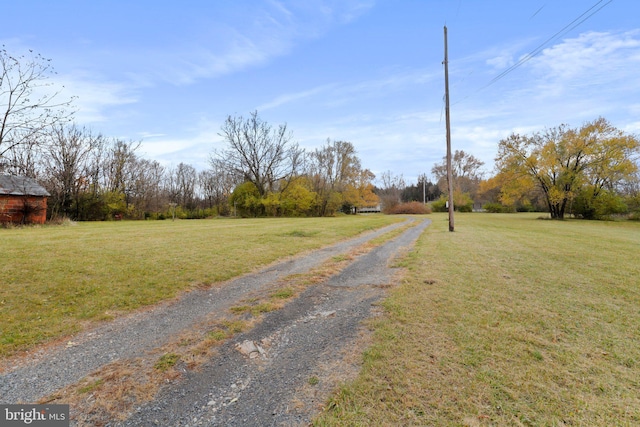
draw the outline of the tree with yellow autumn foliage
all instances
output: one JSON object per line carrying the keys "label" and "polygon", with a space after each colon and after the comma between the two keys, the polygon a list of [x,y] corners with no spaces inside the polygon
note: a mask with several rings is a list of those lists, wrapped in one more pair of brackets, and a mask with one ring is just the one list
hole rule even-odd
{"label": "tree with yellow autumn foliage", "polygon": [[598,118],[576,129],[563,125],[530,136],[514,134],[500,141],[496,158],[497,180],[501,184],[500,199],[503,204],[510,204],[533,188],[537,189],[542,194],[552,218],[563,219],[568,208],[574,201],[583,208],[581,215],[586,218],[592,218],[616,209],[616,203],[612,202],[616,188],[626,180],[633,179],[638,168],[635,159],[639,152],[640,144],[637,137],[626,134],[613,126],[603,118]]}

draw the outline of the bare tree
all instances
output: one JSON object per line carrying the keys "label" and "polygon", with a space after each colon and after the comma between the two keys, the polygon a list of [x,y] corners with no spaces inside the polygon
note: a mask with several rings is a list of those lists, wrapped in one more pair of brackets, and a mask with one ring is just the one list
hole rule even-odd
{"label": "bare tree", "polygon": [[251,113],[249,118],[228,116],[221,129],[220,135],[225,138],[229,148],[213,152],[212,161],[220,160],[229,174],[242,176],[245,181],[249,181],[255,184],[261,196],[265,196],[269,192],[283,189],[276,186],[281,185],[287,186],[298,169],[302,160],[303,150],[299,148],[298,144],[293,142],[292,135],[287,129],[286,124],[279,125],[277,129],[261,119],[256,111]]}
{"label": "bare tree", "polygon": [[341,205],[344,201],[344,193],[348,185],[354,185],[362,171],[360,160],[352,143],[344,141],[332,141],[328,138],[326,144],[310,154],[307,169],[314,190],[318,195],[318,216],[332,215]]}
{"label": "bare tree", "polygon": [[[476,195],[480,181],[482,180],[483,174],[481,169],[484,163],[472,155],[460,150],[456,150],[452,159],[452,172],[454,192],[469,193],[473,199]],[[442,192],[448,192],[447,181],[447,173],[446,156],[442,163],[436,164],[432,167],[432,172]]]}
{"label": "bare tree", "polygon": [[132,201],[140,217],[153,212],[157,213],[162,211],[168,201],[165,197],[162,185],[165,174],[165,168],[157,161],[151,161],[147,159],[138,159],[132,172],[134,172],[131,191]]}
{"label": "bare tree", "polygon": [[390,171],[382,172],[381,178],[382,186],[380,192],[380,197],[382,204],[382,208],[385,212],[389,212],[396,206],[401,203],[402,192],[405,190],[406,186],[404,179],[402,175],[395,175]]}
{"label": "bare tree", "polygon": [[30,51],[30,55],[12,56],[3,45],[0,51],[0,167],[8,168],[12,160],[16,160],[16,156],[8,156],[12,151],[24,148],[31,147],[42,139],[43,132],[53,125],[70,121],[73,113],[68,110],[74,98],[65,101],[60,99],[60,90],[54,89],[49,77],[55,73],[50,60]]}
{"label": "bare tree", "polygon": [[75,218],[79,216],[80,203],[79,199],[81,192],[87,187],[88,173],[93,155],[97,151],[101,151],[104,144],[104,138],[99,134],[95,135],[89,130],[85,128],[80,128],[75,125],[68,126],[58,125],[53,128],[51,139],[45,147],[42,160],[48,189],[52,196],[51,216],[63,215]]}
{"label": "bare tree", "polygon": [[175,175],[175,181],[178,198],[177,202],[183,207],[187,209],[194,209],[196,206],[196,200],[195,193],[197,182],[197,172],[193,166],[181,162],[174,171]]}
{"label": "bare tree", "polygon": [[125,203],[127,208],[131,200],[136,172],[136,166],[138,159],[136,152],[140,146],[140,142],[126,141],[116,139],[108,149],[104,160],[104,165],[103,170],[106,190],[110,192],[124,194],[125,198]]}
{"label": "bare tree", "polygon": [[0,172],[4,172],[13,175],[24,176],[32,178],[38,178],[39,166],[42,155],[42,142],[44,139],[42,135],[38,136],[34,135],[30,138],[21,138],[23,142],[12,147],[4,156],[4,168],[2,159],[0,156]]}
{"label": "bare tree", "polygon": [[233,189],[238,183],[238,179],[227,171],[221,161],[214,159],[211,163],[211,169],[200,172],[199,177],[199,183],[204,197],[210,207],[216,206],[219,215],[224,215],[228,214],[228,200]]}

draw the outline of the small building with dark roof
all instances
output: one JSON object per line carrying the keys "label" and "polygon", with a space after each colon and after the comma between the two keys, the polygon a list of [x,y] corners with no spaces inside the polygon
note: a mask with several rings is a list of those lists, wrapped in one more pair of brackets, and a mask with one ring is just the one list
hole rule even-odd
{"label": "small building with dark roof", "polygon": [[42,224],[46,221],[47,201],[47,197],[50,196],[46,189],[39,184],[34,179],[26,177],[0,174],[0,223],[10,223],[25,224],[29,223]]}

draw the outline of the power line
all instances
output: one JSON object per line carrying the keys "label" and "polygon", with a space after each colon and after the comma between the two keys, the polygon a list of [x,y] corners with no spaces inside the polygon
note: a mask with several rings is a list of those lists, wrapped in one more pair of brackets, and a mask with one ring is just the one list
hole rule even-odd
{"label": "power line", "polygon": [[503,78],[510,73],[542,52],[547,45],[558,38],[563,36],[587,20],[613,1],[614,0],[609,0],[603,5],[594,11],[590,12],[605,0],[599,0],[598,2],[567,25],[528,54],[526,55],[516,63],[495,77],[485,86],[482,89],[490,86]]}
{"label": "power line", "polygon": [[529,19],[530,20],[534,18],[540,11],[542,11],[546,5],[544,5],[538,9]]}
{"label": "power line", "polygon": [[[552,42],[565,35],[569,32],[576,28],[597,13],[613,1],[614,0],[609,0],[605,3],[601,5],[605,0],[600,0],[568,24],[529,53],[521,58],[518,62],[514,64],[499,74],[486,84],[486,85],[475,91],[476,94],[494,84],[539,54]],[[457,102],[454,105],[470,97],[472,95],[467,95]],[[535,16],[544,6],[533,15]]]}

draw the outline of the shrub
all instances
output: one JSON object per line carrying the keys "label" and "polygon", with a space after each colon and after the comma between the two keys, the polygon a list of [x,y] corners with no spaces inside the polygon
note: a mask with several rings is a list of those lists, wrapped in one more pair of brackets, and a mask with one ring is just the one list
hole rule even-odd
{"label": "shrub", "polygon": [[447,212],[447,207],[446,205],[447,199],[442,197],[441,198],[435,201],[431,202],[431,208],[433,212]]}
{"label": "shrub", "polygon": [[384,194],[379,196],[381,207],[382,205],[382,212],[386,214],[395,214],[394,210],[401,204],[399,198],[394,194]]}
{"label": "shrub", "polygon": [[484,210],[490,213],[510,213],[514,212],[514,211],[513,207],[509,206],[502,205],[501,203],[493,202],[491,203],[485,203],[482,207]]}
{"label": "shrub", "polygon": [[579,193],[573,204],[573,214],[584,219],[604,219],[613,215],[622,214],[628,212],[628,207],[622,197],[611,191],[604,190],[594,196],[592,188],[586,188]]}
{"label": "shrub", "polygon": [[461,212],[473,212],[473,199],[471,198],[469,193],[460,193],[454,191],[454,210]]}
{"label": "shrub", "polygon": [[237,186],[229,199],[229,205],[233,206],[239,216],[246,217],[257,217],[263,214],[264,208],[259,192],[254,183],[248,181]]}
{"label": "shrub", "polygon": [[473,210],[473,205],[472,203],[469,203],[461,205],[458,206],[454,205],[454,209],[459,212],[472,212]]}
{"label": "shrub", "polygon": [[[468,193],[459,194],[454,192],[454,209],[459,212],[473,212],[473,201]],[[431,209],[435,212],[447,212],[448,210],[447,206],[448,196],[442,195],[438,200],[431,203]]]}
{"label": "shrub", "polygon": [[391,209],[389,213],[392,214],[427,214],[431,213],[431,209],[426,205],[420,202],[414,201],[413,202],[405,203],[398,204]]}
{"label": "shrub", "polygon": [[530,203],[528,204],[518,204],[516,208],[516,211],[519,212],[534,212],[536,211],[535,207],[531,204]]}

